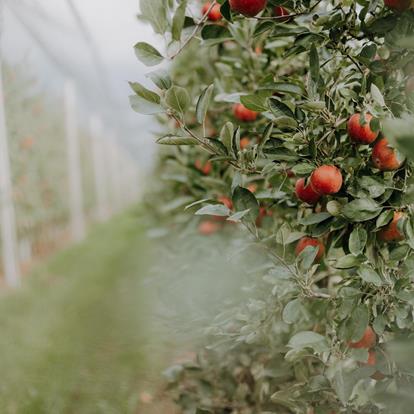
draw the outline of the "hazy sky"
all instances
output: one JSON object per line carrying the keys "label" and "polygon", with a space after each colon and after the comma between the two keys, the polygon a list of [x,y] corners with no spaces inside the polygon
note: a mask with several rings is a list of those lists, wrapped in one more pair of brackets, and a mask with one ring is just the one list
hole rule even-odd
{"label": "hazy sky", "polygon": [[[136,18],[139,0],[73,0],[83,19],[104,62],[107,73],[104,83],[101,74],[106,72],[101,68],[98,72],[91,58],[92,54],[89,47],[77,25],[66,0],[5,0],[6,6],[4,27],[2,43],[5,57],[14,63],[24,63],[28,68],[28,73],[39,78],[41,85],[59,96],[64,78],[73,77],[76,81],[80,92],[81,112],[87,117],[90,113],[97,112],[101,114],[108,127],[122,132],[117,132],[127,141],[138,147],[137,143],[145,145],[145,156],[153,140],[150,135],[151,121],[132,112],[129,107],[127,98],[130,92],[127,80],[140,80],[148,70],[134,57],[133,46],[139,40],[154,41],[154,36],[150,27],[139,22]],[[136,149],[139,155],[141,146]]]}

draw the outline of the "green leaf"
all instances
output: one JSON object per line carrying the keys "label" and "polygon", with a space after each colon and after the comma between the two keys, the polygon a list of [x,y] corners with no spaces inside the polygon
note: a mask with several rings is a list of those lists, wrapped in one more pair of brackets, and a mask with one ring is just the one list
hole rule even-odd
{"label": "green leaf", "polygon": [[172,82],[170,77],[168,73],[164,70],[160,69],[160,70],[152,72],[149,73],[145,75],[147,78],[151,79],[154,84],[160,89],[164,90],[168,90],[172,85]]}
{"label": "green leaf", "polygon": [[145,100],[156,104],[160,104],[160,99],[159,95],[154,92],[149,90],[139,83],[137,82],[129,82],[130,85],[134,92],[139,96]]}
{"label": "green leaf", "polygon": [[383,315],[378,315],[375,319],[373,325],[373,327],[376,333],[380,335],[382,335],[384,331],[387,324],[387,321],[385,316]]}
{"label": "green leaf", "polygon": [[129,98],[130,104],[133,110],[141,114],[148,115],[152,115],[165,112],[164,108],[160,105],[153,102],[151,102],[137,95],[130,95]]}
{"label": "green leaf", "polygon": [[221,204],[209,204],[205,206],[204,206],[195,213],[195,215],[206,215],[221,216],[226,217],[227,215],[228,217],[231,212],[225,205]]}
{"label": "green leaf", "polygon": [[369,198],[363,198],[354,200],[344,206],[342,210],[342,214],[351,221],[356,222],[361,222],[369,220],[375,218],[381,211],[381,207],[373,200]]}
{"label": "green leaf", "polygon": [[399,261],[405,258],[409,252],[410,251],[410,247],[406,245],[402,245],[395,248],[390,251],[389,259],[392,261]]}
{"label": "green leaf", "polygon": [[240,222],[242,219],[244,217],[249,213],[250,209],[248,209],[243,211],[237,212],[233,214],[227,218],[227,221],[238,222]]}
{"label": "green leaf", "polygon": [[253,222],[255,221],[259,214],[259,205],[253,193],[243,187],[237,186],[233,192],[233,198],[232,196],[234,206],[236,211],[240,211],[249,210],[249,213],[245,217],[248,221]]}
{"label": "green leaf", "polygon": [[319,80],[319,73],[320,69],[319,62],[319,58],[317,50],[315,44],[312,44],[309,55],[310,57],[310,72],[312,80],[317,84]]}
{"label": "green leaf", "polygon": [[269,110],[268,106],[267,105],[267,98],[268,97],[257,94],[255,95],[249,95],[241,96],[240,99],[242,104],[247,108],[253,111],[260,112],[265,112]]}
{"label": "green leaf", "polygon": [[387,16],[382,18],[374,19],[372,23],[367,27],[367,31],[371,33],[380,33],[382,34],[390,31],[394,29],[397,25],[397,16],[393,15],[389,15]]}
{"label": "green leaf", "polygon": [[356,227],[352,232],[349,239],[349,249],[351,253],[357,256],[362,253],[366,245],[368,237],[368,235],[365,229],[361,227]]}
{"label": "green leaf", "polygon": [[273,97],[269,99],[270,108],[273,114],[277,117],[285,116],[291,118],[295,118],[295,114],[293,112],[290,108],[290,107],[276,98]]}
{"label": "green leaf", "polygon": [[160,138],[155,141],[159,144],[166,145],[199,145],[198,141],[191,137],[185,137],[168,134],[168,135],[164,136]]}
{"label": "green leaf", "polygon": [[362,338],[367,327],[369,322],[369,313],[367,307],[364,305],[360,305],[355,307],[346,323],[346,339],[350,341],[358,341]]}
{"label": "green leaf", "polygon": [[228,155],[228,153],[227,149],[221,141],[215,138],[210,138],[206,137],[208,138],[203,138],[203,142],[214,148],[215,152],[220,155]]}
{"label": "green leaf", "polygon": [[318,253],[318,247],[312,246],[307,246],[298,256],[296,260],[299,264],[300,262],[300,267],[303,271],[307,271],[311,268],[315,261],[316,257]]}
{"label": "green leaf", "polygon": [[330,213],[325,212],[321,212],[323,213],[318,213],[312,214],[300,220],[299,223],[303,225],[311,225],[320,223],[332,217]]}
{"label": "green leaf", "polygon": [[394,211],[392,210],[385,210],[379,215],[376,221],[376,227],[379,228],[380,228],[386,225],[391,222],[394,216]]}
{"label": "green leaf", "polygon": [[210,40],[215,39],[221,41],[219,42],[224,41],[231,38],[231,34],[228,29],[224,26],[218,25],[205,25],[202,30],[201,32],[201,36],[203,40]]}
{"label": "green leaf", "polygon": [[360,259],[355,256],[351,254],[352,255],[347,255],[339,258],[336,262],[334,266],[335,268],[340,269],[348,269],[359,266],[360,262],[361,263]]}
{"label": "green leaf", "polygon": [[211,102],[212,94],[214,89],[214,85],[213,84],[209,86],[202,92],[202,93],[199,98],[196,107],[196,115],[197,121],[201,124],[203,124],[208,110],[208,108]]}
{"label": "green leaf", "polygon": [[285,245],[290,244],[297,241],[303,237],[307,235],[306,234],[302,232],[291,232],[293,233],[289,233],[289,235],[287,238],[284,242]]}
{"label": "green leaf", "polygon": [[363,189],[368,192],[370,197],[372,198],[376,198],[381,196],[381,195],[385,193],[386,189],[385,185],[383,181],[377,177],[366,176],[362,176],[358,181],[358,183],[361,187]]}
{"label": "green leaf", "polygon": [[177,8],[173,18],[172,27],[171,31],[173,40],[179,41],[181,39],[181,35],[184,24],[185,19],[185,15],[187,3],[187,0],[182,0]]}
{"label": "green leaf", "polygon": [[140,0],[140,8],[142,17],[152,25],[154,31],[159,34],[164,34],[166,31],[168,26],[167,17],[167,6],[164,0]]}
{"label": "green leaf", "polygon": [[220,138],[222,143],[223,143],[230,153],[232,152],[232,142],[234,131],[234,127],[232,123],[230,122],[226,122],[226,123],[223,127],[220,133]]}
{"label": "green leaf", "polygon": [[276,83],[272,85],[273,89],[278,92],[287,93],[297,95],[303,95],[304,93],[303,89],[299,86],[295,84],[287,83]]}
{"label": "green leaf", "polygon": [[282,316],[284,322],[290,324],[292,324],[298,321],[303,313],[303,307],[301,302],[299,299],[295,299],[291,301],[285,306]]}
{"label": "green leaf", "polygon": [[178,86],[172,86],[166,93],[165,97],[165,101],[168,106],[178,112],[182,114],[186,111],[190,104],[190,97],[186,89]]}
{"label": "green leaf", "polygon": [[296,165],[291,169],[294,174],[299,175],[307,175],[311,173],[315,168],[315,166],[316,165],[305,162],[306,163],[300,163]]}
{"label": "green leaf", "polygon": [[312,331],[304,331],[296,334],[289,340],[288,347],[295,349],[311,348],[318,352],[322,352],[329,349],[325,337],[319,334]]}
{"label": "green leaf", "polygon": [[162,55],[152,46],[147,43],[143,42],[138,42],[134,47],[135,53],[139,60],[147,66],[154,66],[160,64],[164,59]]}
{"label": "green leaf", "polygon": [[375,368],[369,366],[351,370],[351,371],[343,369],[339,365],[336,369],[335,375],[332,380],[332,385],[338,396],[343,405],[347,404],[353,393],[354,388],[361,379],[367,379],[375,372]]}
{"label": "green leaf", "polygon": [[386,106],[385,105],[385,101],[383,96],[378,87],[373,83],[371,85],[371,95],[375,102],[382,107]]}
{"label": "green leaf", "polygon": [[358,274],[365,282],[374,284],[376,286],[382,286],[383,282],[381,278],[378,274],[377,272],[367,265],[361,265],[358,270]]}

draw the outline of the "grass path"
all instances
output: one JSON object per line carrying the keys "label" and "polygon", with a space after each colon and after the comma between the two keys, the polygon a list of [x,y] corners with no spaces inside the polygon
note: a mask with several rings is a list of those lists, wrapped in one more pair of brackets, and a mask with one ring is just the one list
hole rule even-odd
{"label": "grass path", "polygon": [[[143,218],[130,213],[114,218],[110,223],[97,227],[84,243],[60,253],[26,279],[24,286],[16,292],[4,294],[0,299],[0,412],[7,414],[47,414],[142,413],[137,407],[140,387],[150,371],[158,371],[156,341],[148,323],[151,305],[151,300],[142,283],[143,278],[147,275],[151,252],[143,230]],[[145,358],[152,354],[151,361]]]}

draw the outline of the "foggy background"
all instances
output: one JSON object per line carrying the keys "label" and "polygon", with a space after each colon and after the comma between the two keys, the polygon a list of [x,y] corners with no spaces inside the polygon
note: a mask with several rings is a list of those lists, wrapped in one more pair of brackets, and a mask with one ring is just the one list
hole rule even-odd
{"label": "foggy background", "polygon": [[24,64],[28,75],[36,77],[42,90],[58,97],[62,94],[63,81],[70,76],[77,83],[79,95],[80,115],[86,117],[96,113],[104,120],[105,129],[113,133],[144,168],[149,167],[154,147],[150,128],[154,125],[150,117],[138,115],[130,109],[128,98],[130,91],[128,81],[144,81],[144,74],[149,71],[135,57],[133,46],[137,41],[157,42],[150,26],[138,21],[139,4],[138,0],[7,0],[2,0],[4,4],[4,12],[1,24],[3,55],[5,62],[13,64]]}

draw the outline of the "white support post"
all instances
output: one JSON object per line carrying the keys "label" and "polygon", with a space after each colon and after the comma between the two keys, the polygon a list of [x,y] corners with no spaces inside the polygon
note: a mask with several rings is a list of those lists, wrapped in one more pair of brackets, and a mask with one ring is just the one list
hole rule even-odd
{"label": "white support post", "polygon": [[106,156],[108,176],[108,180],[110,191],[110,196],[111,208],[112,214],[119,212],[119,198],[118,177],[118,173],[117,156],[116,152],[117,150],[114,135],[111,131],[107,137],[105,151],[106,149]]}
{"label": "white support post", "polygon": [[93,116],[90,121],[90,125],[91,141],[95,188],[96,194],[96,213],[98,221],[103,221],[107,219],[109,215],[108,207],[109,203],[109,197],[107,183],[105,177],[105,142],[102,138],[102,124],[99,118]]}
{"label": "white support post", "polygon": [[75,241],[79,241],[83,239],[85,235],[85,221],[83,207],[82,180],[81,167],[79,139],[77,127],[76,98],[76,91],[74,82],[69,80],[65,83],[64,92],[65,126],[68,163],[69,197],[70,217],[70,225],[72,236]]}
{"label": "white support post", "polygon": [[10,167],[9,148],[8,143],[5,110],[2,68],[2,60],[0,55],[0,189],[1,203],[0,207],[2,244],[5,279],[8,286],[17,287],[20,283],[20,272],[17,255],[17,238],[16,231],[15,212],[13,202],[13,194]]}

